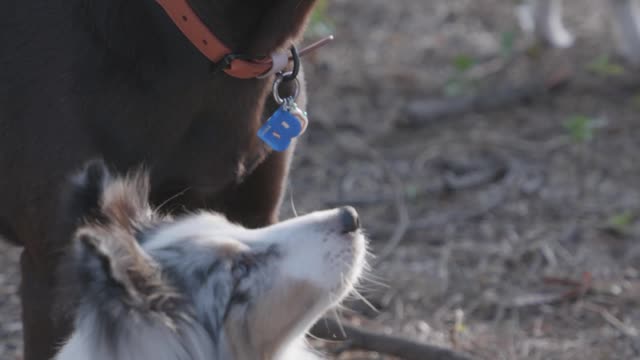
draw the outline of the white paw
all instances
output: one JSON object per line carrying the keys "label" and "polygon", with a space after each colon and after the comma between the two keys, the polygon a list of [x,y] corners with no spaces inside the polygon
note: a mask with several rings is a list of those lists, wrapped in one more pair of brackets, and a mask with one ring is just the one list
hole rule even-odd
{"label": "white paw", "polygon": [[559,25],[548,29],[541,34],[542,40],[554,47],[559,48],[567,48],[572,46],[575,41],[575,37],[561,24],[557,24]]}
{"label": "white paw", "polygon": [[566,48],[572,46],[575,41],[575,37],[566,28],[562,20],[563,7],[562,0],[532,0],[524,2],[517,6],[516,13],[521,28],[525,32],[533,35],[538,42],[557,48]]}

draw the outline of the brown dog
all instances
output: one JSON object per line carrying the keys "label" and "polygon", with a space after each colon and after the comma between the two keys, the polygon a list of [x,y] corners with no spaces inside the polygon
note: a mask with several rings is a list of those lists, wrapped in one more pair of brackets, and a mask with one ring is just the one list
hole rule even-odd
{"label": "brown dog", "polygon": [[[53,298],[54,272],[60,250],[70,239],[71,225],[60,220],[58,194],[68,175],[78,169],[87,159],[101,157],[121,172],[144,163],[150,169],[152,182],[151,198],[156,205],[165,202],[174,209],[204,207],[223,212],[231,219],[251,228],[275,222],[291,152],[273,153],[255,136],[258,128],[277,107],[269,95],[273,76],[263,79],[238,79],[221,72],[211,73],[211,62],[188,41],[155,0],[6,0],[0,12],[0,236],[25,247],[21,259],[25,360],[50,360],[57,343],[69,333],[68,321],[54,322]],[[278,49],[286,49],[299,38],[315,0],[190,0],[190,5],[211,31],[233,51],[254,56],[268,55]],[[297,102],[304,107],[304,95]]]}

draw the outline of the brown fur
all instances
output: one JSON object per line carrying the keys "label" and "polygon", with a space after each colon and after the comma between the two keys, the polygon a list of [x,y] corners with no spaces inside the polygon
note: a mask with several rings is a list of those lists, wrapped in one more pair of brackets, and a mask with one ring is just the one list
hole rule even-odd
{"label": "brown fur", "polygon": [[105,189],[105,193],[100,203],[101,211],[107,217],[109,222],[117,223],[121,227],[127,229],[133,229],[139,220],[138,217],[151,212],[148,202],[149,190],[149,179],[146,173],[142,172],[134,172],[125,178],[116,180]]}
{"label": "brown fur", "polygon": [[[167,206],[178,211],[205,207],[224,212],[233,220],[253,228],[275,222],[291,153],[270,153],[255,135],[258,128],[277,107],[269,95],[271,79],[240,80],[209,72],[210,64],[184,37],[153,0],[6,0],[0,13],[0,178],[0,236],[26,248],[21,260],[25,360],[49,360],[56,344],[70,331],[68,322],[55,323],[52,302],[60,251],[72,238],[73,225],[62,220],[58,194],[68,175],[90,158],[101,157],[122,173],[145,163],[151,174],[150,194],[153,204],[163,203],[180,192]],[[264,55],[297,41],[315,0],[191,0],[192,4],[221,39],[234,49],[256,55]],[[128,211],[113,195],[113,218],[123,222]],[[298,102],[304,107],[305,99],[303,94]]]}
{"label": "brown fur", "polygon": [[59,277],[67,281],[58,288],[58,297],[62,302],[59,306],[71,319],[80,305],[79,299],[86,295],[79,292],[78,288],[89,281],[78,274],[77,267],[86,270],[90,265],[78,261],[85,261],[91,257],[97,257],[108,275],[124,293],[121,297],[123,302],[132,309],[145,313],[156,314],[165,325],[173,327],[174,319],[183,314],[173,314],[174,310],[181,299],[178,293],[165,282],[159,265],[143,251],[136,237],[138,233],[151,223],[167,219],[151,209],[148,199],[149,189],[149,179],[146,171],[133,171],[125,177],[112,178],[104,164],[98,160],[88,163],[83,172],[74,178],[71,185],[76,189],[68,196],[79,198],[69,206],[81,206],[71,212],[78,220],[78,227],[69,246],[67,257],[58,270]]}
{"label": "brown fur", "polygon": [[155,263],[143,253],[132,234],[125,232],[118,225],[112,226],[89,225],[77,231],[76,238],[85,246],[91,247],[94,253],[100,254],[109,267],[111,276],[121,285],[127,294],[125,298],[132,307],[155,309],[178,295],[170,289],[165,288],[160,271]]}

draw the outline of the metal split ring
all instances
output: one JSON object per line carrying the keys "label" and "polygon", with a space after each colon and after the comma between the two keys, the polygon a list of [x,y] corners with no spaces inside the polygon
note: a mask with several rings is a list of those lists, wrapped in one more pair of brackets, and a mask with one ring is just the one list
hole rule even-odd
{"label": "metal split ring", "polygon": [[272,90],[274,99],[278,105],[282,105],[286,99],[296,100],[300,92],[300,83],[298,78],[293,78],[294,93],[290,96],[284,98],[280,96],[280,86],[287,77],[292,75],[292,71],[284,74],[278,74],[273,84]]}
{"label": "metal split ring", "polygon": [[293,61],[293,69],[289,72],[283,75],[283,79],[285,82],[289,82],[294,80],[297,79],[300,69],[300,56],[297,49],[293,44],[290,49],[291,53],[291,57]]}

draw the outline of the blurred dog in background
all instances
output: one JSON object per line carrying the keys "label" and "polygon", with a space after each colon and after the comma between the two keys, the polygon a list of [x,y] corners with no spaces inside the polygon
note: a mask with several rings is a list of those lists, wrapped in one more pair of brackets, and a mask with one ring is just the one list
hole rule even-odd
{"label": "blurred dog in background", "polygon": [[[575,38],[563,23],[563,0],[528,0],[521,4],[518,11],[520,22],[524,30],[534,33],[537,39],[554,47],[563,48],[573,45]],[[608,0],[612,23],[619,52],[629,63],[640,66],[640,6],[637,0]]]}

